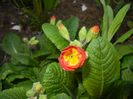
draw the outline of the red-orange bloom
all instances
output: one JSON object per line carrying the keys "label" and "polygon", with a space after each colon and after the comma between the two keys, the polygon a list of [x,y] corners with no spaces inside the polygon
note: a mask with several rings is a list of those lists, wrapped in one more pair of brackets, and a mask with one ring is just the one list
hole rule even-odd
{"label": "red-orange bloom", "polygon": [[81,66],[82,66],[82,65],[84,62],[86,58],[86,54],[85,54],[84,50],[79,47],[75,46],[69,46],[63,49],[61,54],[60,55],[59,60],[58,58],[60,66],[65,70],[68,71],[73,71],[77,68]]}

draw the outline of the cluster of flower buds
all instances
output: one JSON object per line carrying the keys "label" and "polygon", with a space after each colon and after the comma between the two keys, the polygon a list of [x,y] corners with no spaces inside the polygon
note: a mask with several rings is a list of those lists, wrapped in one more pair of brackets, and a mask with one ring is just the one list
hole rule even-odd
{"label": "cluster of flower buds", "polygon": [[32,39],[31,37],[29,41],[27,37],[22,38],[24,39],[22,40],[29,45],[33,46],[34,45],[38,44],[39,43],[38,39],[37,41],[35,36],[32,37]]}
{"label": "cluster of flower buds", "polygon": [[82,46],[84,46],[89,42],[97,37],[99,31],[99,27],[97,26],[98,25],[94,26],[91,28],[90,29],[88,32],[88,34],[86,28],[84,27],[81,28],[79,32],[79,38],[81,43],[84,42]]}
{"label": "cluster of flower buds", "polygon": [[41,82],[35,82],[37,83],[33,83],[33,85],[32,89],[31,89],[26,92],[26,97],[27,95],[28,99],[47,99],[47,97],[44,93],[45,90],[44,89],[40,83]]}

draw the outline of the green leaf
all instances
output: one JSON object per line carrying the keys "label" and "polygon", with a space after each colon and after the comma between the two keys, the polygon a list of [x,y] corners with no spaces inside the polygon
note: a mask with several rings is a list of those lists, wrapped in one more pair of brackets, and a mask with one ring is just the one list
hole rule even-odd
{"label": "green leaf", "polygon": [[128,21],[127,24],[129,28],[133,28],[133,21]]}
{"label": "green leaf", "polygon": [[79,83],[78,86],[77,99],[83,94],[87,91],[85,89],[83,85],[84,84]]}
{"label": "green leaf", "polygon": [[6,78],[6,80],[9,84],[10,83],[16,79],[21,79],[25,78],[24,75],[17,74],[19,75],[15,74],[12,74],[10,75]]}
{"label": "green leaf", "polygon": [[28,55],[27,54],[19,53],[17,54],[15,54],[14,57],[16,60],[25,65],[35,66],[39,63],[38,62]]}
{"label": "green leaf", "polygon": [[58,28],[56,26],[46,23],[47,24],[43,24],[42,27],[43,30],[46,35],[52,42],[53,43],[54,43],[57,48],[61,51],[66,47],[68,46],[68,42],[64,39],[62,37],[59,32]]}
{"label": "green leaf", "polygon": [[112,8],[108,5],[106,6],[104,6],[104,10],[103,23],[102,30],[102,34],[104,38],[107,38],[108,34],[107,34],[110,26],[113,20],[113,12]]}
{"label": "green leaf", "polygon": [[122,80],[133,81],[133,68],[132,70],[133,66],[133,55],[128,55],[130,56],[125,56],[122,60],[121,65],[122,69],[121,73],[122,77]]}
{"label": "green leaf", "polygon": [[35,19],[38,20],[38,17],[32,12],[33,11],[26,8],[21,9],[26,13],[31,16]]}
{"label": "green leaf", "polygon": [[32,57],[35,58],[39,57],[40,56],[49,55],[50,53],[50,52],[46,50],[41,49],[39,50],[38,50],[34,52]]}
{"label": "green leaf", "polygon": [[133,89],[132,91],[133,87],[133,82],[129,81],[122,80],[119,80],[115,81],[108,89],[110,90],[107,90],[105,94],[100,98],[102,99],[132,99],[132,95]]}
{"label": "green leaf", "polygon": [[50,98],[51,99],[73,99],[71,97],[64,93],[60,93],[62,94],[57,94],[57,95]]}
{"label": "green leaf", "polygon": [[22,87],[26,89],[27,90],[31,89],[32,88],[33,82],[30,80],[25,80],[27,81],[22,81],[14,85],[14,87]]}
{"label": "green leaf", "polygon": [[58,54],[52,54],[48,56],[47,59],[58,59],[60,55]]}
{"label": "green leaf", "polygon": [[122,7],[115,17],[109,28],[108,33],[108,40],[110,41],[115,34],[116,32],[119,28],[127,12],[130,7],[130,4],[125,5],[123,8]]}
{"label": "green leaf", "polygon": [[18,54],[19,53],[24,52],[23,44],[22,43],[16,34],[10,33],[8,34],[4,37],[4,38],[2,42],[2,47],[4,51],[10,55]]}
{"label": "green leaf", "polygon": [[2,82],[0,80],[0,92],[2,89]]}
{"label": "green leaf", "polygon": [[54,53],[58,52],[58,51],[55,45],[47,38],[45,34],[41,34],[43,35],[40,35],[39,40],[40,49],[46,51],[44,50],[48,51],[52,53]]}
{"label": "green leaf", "polygon": [[6,63],[0,67],[0,80],[4,80],[7,76],[8,74],[12,74],[13,72],[12,67],[11,69],[11,64],[7,63]]}
{"label": "green leaf", "polygon": [[46,12],[51,11],[53,10],[54,4],[56,0],[52,0],[46,1],[48,0],[43,0],[45,9]]}
{"label": "green leaf", "polygon": [[88,59],[84,65],[83,68],[83,84],[87,91],[89,95],[97,98],[101,96],[108,86],[114,81],[120,78],[120,62],[115,49],[111,43],[107,40],[101,37],[97,37],[99,38],[93,40],[89,45],[87,48],[88,55]]}
{"label": "green leaf", "polygon": [[131,46],[127,45],[116,45],[115,47],[118,53],[119,57],[120,60],[123,56],[133,53],[133,48]]}
{"label": "green leaf", "polygon": [[5,90],[0,93],[0,98],[3,99],[27,99],[26,94],[26,90],[23,88],[13,88]]}
{"label": "green leaf", "polygon": [[49,97],[53,96],[59,93],[65,92],[72,93],[70,92],[74,85],[73,84],[73,76],[71,72],[65,71],[64,71],[58,63],[52,63],[49,65],[48,66],[45,73],[44,74],[43,78],[42,76],[43,81],[43,85],[45,90],[46,90],[46,93],[48,96]]}
{"label": "green leaf", "polygon": [[68,30],[69,31],[70,39],[73,40],[75,39],[77,30],[78,30],[79,22],[77,21],[79,21],[77,17],[72,17],[70,18],[63,22],[63,23]]}
{"label": "green leaf", "polygon": [[123,42],[130,37],[133,33],[133,28],[131,29],[120,37],[113,45],[116,45],[118,43],[122,43]]}

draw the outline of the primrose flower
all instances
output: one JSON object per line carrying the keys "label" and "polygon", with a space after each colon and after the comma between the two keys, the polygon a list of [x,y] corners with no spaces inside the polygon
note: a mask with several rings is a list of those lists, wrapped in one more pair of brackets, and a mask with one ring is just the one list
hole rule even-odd
{"label": "primrose flower", "polygon": [[82,65],[84,62],[86,58],[86,54],[85,54],[84,50],[79,47],[75,46],[69,46],[63,49],[61,54],[60,55],[59,60],[58,58],[60,66],[65,70],[68,71],[73,71],[79,67],[82,66]]}

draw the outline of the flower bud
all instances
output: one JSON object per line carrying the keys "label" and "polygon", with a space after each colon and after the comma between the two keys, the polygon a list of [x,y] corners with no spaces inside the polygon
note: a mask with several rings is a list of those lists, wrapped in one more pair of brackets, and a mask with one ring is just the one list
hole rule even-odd
{"label": "flower bud", "polygon": [[25,37],[22,39],[24,42],[28,42],[28,39],[29,38]]}
{"label": "flower bud", "polygon": [[50,22],[50,24],[55,25],[55,16],[52,16]]}
{"label": "flower bud", "polygon": [[31,89],[27,91],[26,94],[27,97],[33,97],[35,95],[35,91],[34,91]]}
{"label": "flower bud", "polygon": [[81,42],[85,39],[87,30],[86,29],[84,26],[80,29],[79,34],[79,38]]}
{"label": "flower bud", "polygon": [[62,24],[62,21],[60,20],[58,21],[57,21],[56,25],[57,27]]}
{"label": "flower bud", "polygon": [[38,91],[40,91],[41,87],[42,89],[42,84],[41,86],[40,82],[37,82],[33,84],[33,90]]}
{"label": "flower bud", "polygon": [[81,41],[80,43],[78,40],[73,40],[75,41],[71,41],[70,44],[70,45],[79,46],[77,47],[82,47]]}
{"label": "flower bud", "polygon": [[35,40],[31,42],[31,45],[35,45],[39,43],[39,41],[37,40]]}
{"label": "flower bud", "polygon": [[92,26],[92,29],[91,29],[94,34],[98,34],[99,28],[96,24],[93,28]]}
{"label": "flower bud", "polygon": [[45,95],[39,95],[39,99],[47,99],[47,96]]}
{"label": "flower bud", "polygon": [[62,37],[69,41],[70,41],[69,33],[66,27],[62,24],[58,26],[59,31]]}
{"label": "flower bud", "polygon": [[93,39],[96,38],[97,34],[98,34],[99,28],[98,26],[95,26],[91,28],[88,32],[86,38],[87,43],[88,42]]}
{"label": "flower bud", "polygon": [[35,45],[39,43],[38,39],[37,41],[36,38],[35,36],[31,38],[29,42],[28,40],[28,44],[31,45]]}

